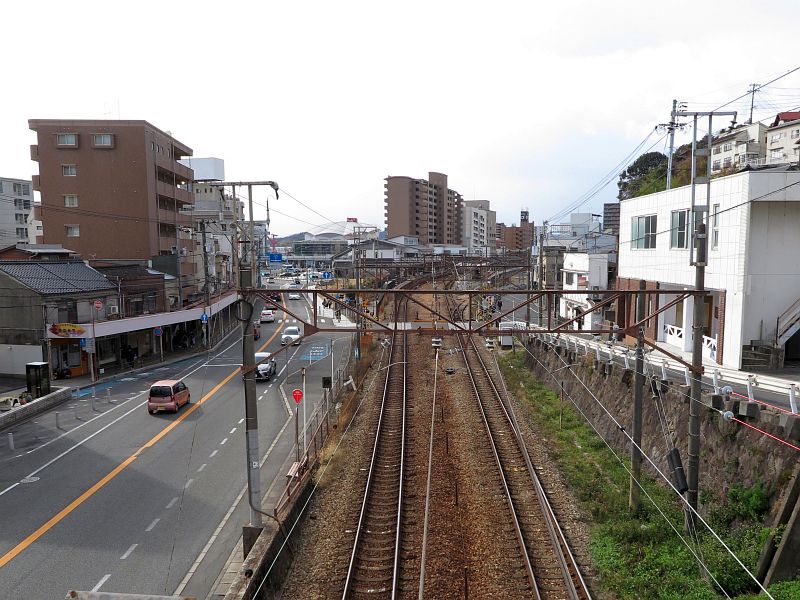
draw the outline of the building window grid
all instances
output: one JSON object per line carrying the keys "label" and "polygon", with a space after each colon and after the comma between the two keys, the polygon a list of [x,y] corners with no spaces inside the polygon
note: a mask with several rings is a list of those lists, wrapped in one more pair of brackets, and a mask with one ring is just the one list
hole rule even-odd
{"label": "building window grid", "polygon": [[77,134],[73,133],[61,133],[56,135],[56,144],[59,146],[73,147],[77,146],[77,142],[78,138]]}
{"label": "building window grid", "polygon": [[77,176],[77,166],[73,164],[62,164],[62,176]]}
{"label": "building window grid", "polygon": [[80,237],[80,226],[77,224],[69,224],[64,226],[65,230],[66,237]]}
{"label": "building window grid", "polygon": [[718,248],[719,242],[719,214],[720,204],[714,204],[712,208],[712,232],[711,245],[712,249]]}
{"label": "building window grid", "polygon": [[636,249],[652,249],[656,248],[656,239],[657,215],[647,215],[632,218],[631,248]]}
{"label": "building window grid", "polygon": [[677,249],[686,249],[688,240],[687,230],[689,210],[671,211],[671,231],[670,248]]}
{"label": "building window grid", "polygon": [[27,240],[28,238],[28,233],[27,228],[16,228],[16,234],[18,238]]}
{"label": "building window grid", "polygon": [[76,195],[64,195],[64,207],[79,207],[79,197]]}
{"label": "building window grid", "polygon": [[112,134],[93,134],[93,145],[96,147],[111,147],[113,144],[113,138]]}

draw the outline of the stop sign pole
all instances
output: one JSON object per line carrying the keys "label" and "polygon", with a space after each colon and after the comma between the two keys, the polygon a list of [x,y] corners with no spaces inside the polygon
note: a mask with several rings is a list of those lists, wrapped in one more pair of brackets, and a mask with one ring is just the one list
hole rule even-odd
{"label": "stop sign pole", "polygon": [[296,462],[300,462],[299,434],[299,405],[303,397],[303,391],[299,389],[294,389],[292,392],[292,396],[295,401],[296,405],[295,410],[295,434],[296,456]]}

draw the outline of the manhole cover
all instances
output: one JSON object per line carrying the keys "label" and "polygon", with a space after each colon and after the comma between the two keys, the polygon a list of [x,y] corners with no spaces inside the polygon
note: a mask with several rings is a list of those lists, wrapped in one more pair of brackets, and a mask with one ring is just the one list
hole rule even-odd
{"label": "manhole cover", "polygon": [[20,482],[23,483],[31,483],[39,481],[40,477],[30,476],[32,477],[27,477],[22,479]]}

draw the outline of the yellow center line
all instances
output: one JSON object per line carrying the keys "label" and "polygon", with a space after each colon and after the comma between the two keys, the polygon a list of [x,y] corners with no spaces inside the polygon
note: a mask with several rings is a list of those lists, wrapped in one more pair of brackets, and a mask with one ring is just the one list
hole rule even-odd
{"label": "yellow center line", "polygon": [[[23,540],[0,558],[0,568],[3,567],[70,514],[93,495],[111,481],[138,458],[144,450],[151,447],[181,423],[203,404],[212,397],[226,384],[241,371],[236,369],[227,376],[197,402],[192,404],[178,417],[117,466]],[[260,348],[265,348],[280,332],[280,326]],[[280,323],[285,322],[285,314]]]}

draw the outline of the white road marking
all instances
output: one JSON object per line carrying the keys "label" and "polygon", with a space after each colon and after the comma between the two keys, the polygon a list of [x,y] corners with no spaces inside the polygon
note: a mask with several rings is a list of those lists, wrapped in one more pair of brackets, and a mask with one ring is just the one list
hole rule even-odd
{"label": "white road marking", "polygon": [[99,591],[102,586],[106,583],[111,576],[111,574],[105,574],[98,582],[90,591],[95,592]]}
{"label": "white road marking", "polygon": [[240,421],[239,419],[238,424],[240,424],[244,422],[244,418],[240,418]]}
{"label": "white road marking", "polygon": [[160,518],[155,518],[151,523],[145,530],[145,532],[149,532],[153,530],[153,529],[160,520]]}
{"label": "white road marking", "polygon": [[178,497],[174,497],[168,504],[166,507],[168,509],[172,508],[179,499]]}
{"label": "white road marking", "polygon": [[191,477],[186,483],[184,487],[184,489],[188,489],[190,486],[194,481],[193,477],[192,479]]}
{"label": "white road marking", "polygon": [[13,484],[1,492],[0,491],[0,496],[1,496],[15,487],[19,485],[19,482]]}
{"label": "white road marking", "polygon": [[288,401],[287,397],[282,386],[279,386],[279,389],[289,416],[291,417],[292,413],[291,406]]}
{"label": "white road marking", "polygon": [[235,433],[235,432],[237,428],[235,427],[228,433],[232,434]]}
{"label": "white road marking", "polygon": [[[91,439],[116,423],[146,403],[146,401],[144,401],[126,413],[117,418],[94,433],[88,436],[79,442],[75,444],[40,467],[26,476],[28,477],[32,477],[36,475],[46,468],[62,458]],[[14,487],[13,485],[2,492],[0,495],[1,496]]]}
{"label": "white road marking", "polygon": [[207,464],[205,463],[203,463],[197,470],[198,473],[203,471],[206,468]]}
{"label": "white road marking", "polygon": [[210,455],[209,458],[213,458],[218,452],[219,451],[215,449]]}
{"label": "white road marking", "polygon": [[226,438],[223,439],[220,443],[220,445],[225,445],[228,440],[227,436]]}
{"label": "white road marking", "polygon": [[[242,499],[247,490],[247,484],[241,490],[236,498],[219,524],[175,591],[174,595],[178,596],[182,595],[185,588],[191,578],[196,572],[199,566],[218,537],[223,528]],[[292,419],[288,417],[283,426],[262,458],[259,464],[259,468],[263,466],[280,439],[286,428]],[[275,480],[279,480],[280,474],[277,474]]]}
{"label": "white road marking", "polygon": [[128,558],[138,545],[139,544],[132,544],[128,549],[120,558],[120,560],[124,560]]}

